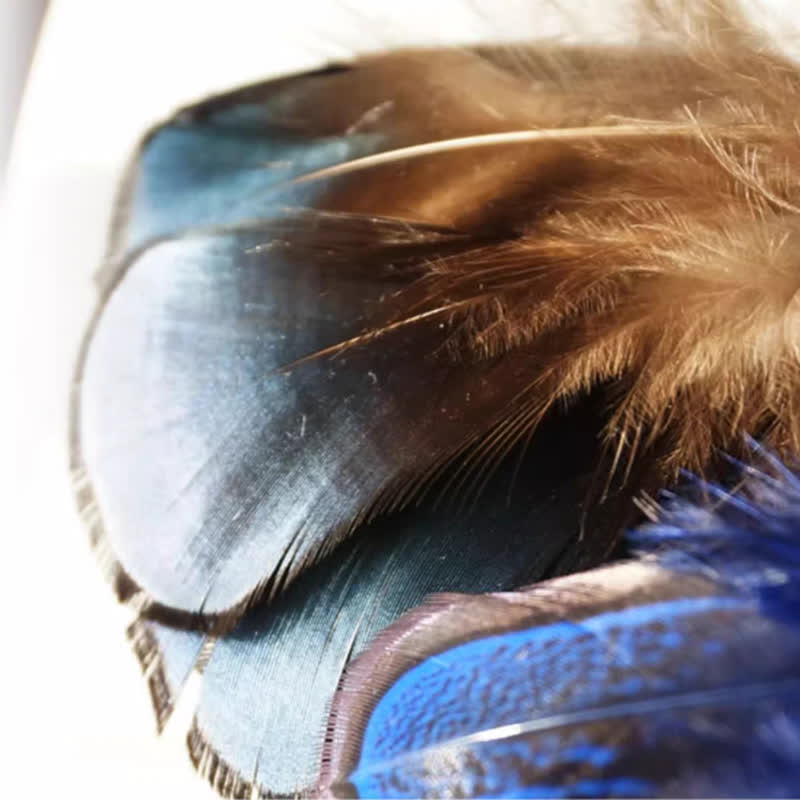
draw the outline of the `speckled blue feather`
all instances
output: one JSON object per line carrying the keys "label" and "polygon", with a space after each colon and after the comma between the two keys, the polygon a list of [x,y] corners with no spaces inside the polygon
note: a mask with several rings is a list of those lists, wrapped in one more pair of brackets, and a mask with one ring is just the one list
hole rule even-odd
{"label": "speckled blue feather", "polygon": [[791,796],[800,793],[800,621],[797,613],[800,555],[800,480],[764,453],[765,471],[743,466],[744,487],[734,494],[692,478],[684,494],[666,494],[657,521],[630,534],[643,565],[654,564],[652,591],[634,593],[604,613],[574,612],[565,600],[563,620],[479,636],[438,651],[434,643],[420,662],[393,681],[373,708],[365,727],[358,760],[339,792],[351,790],[363,797],[414,797]]}

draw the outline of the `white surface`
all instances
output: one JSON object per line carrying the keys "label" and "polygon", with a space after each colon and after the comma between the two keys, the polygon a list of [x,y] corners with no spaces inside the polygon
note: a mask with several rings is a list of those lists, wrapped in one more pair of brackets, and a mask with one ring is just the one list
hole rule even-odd
{"label": "white surface", "polygon": [[[146,689],[123,636],[127,612],[116,607],[88,551],[85,533],[76,517],[67,472],[67,392],[80,334],[94,303],[90,275],[100,262],[115,181],[128,153],[145,128],[178,105],[237,84],[310,67],[360,51],[411,42],[535,36],[558,30],[553,3],[463,0],[348,0],[228,0],[224,3],[195,0],[55,0],[29,82],[8,174],[7,201],[1,223],[3,387],[2,439],[3,551],[0,582],[3,633],[2,656],[4,795],[15,798],[50,791],[83,798],[200,798],[213,796],[194,774],[182,744],[192,705],[186,702],[161,741],[154,736]],[[608,31],[618,20],[592,3],[592,25],[600,18]]]}
{"label": "white surface", "polygon": [[41,18],[46,5],[46,0],[3,0],[0,4],[0,193],[2,189],[6,159],[10,146],[12,130],[18,104],[21,99],[28,67],[32,55]]}

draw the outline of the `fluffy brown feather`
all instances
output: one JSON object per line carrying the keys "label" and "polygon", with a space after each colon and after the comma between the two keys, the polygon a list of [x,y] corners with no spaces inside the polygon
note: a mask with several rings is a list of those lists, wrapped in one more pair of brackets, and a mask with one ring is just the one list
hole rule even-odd
{"label": "fluffy brown feather", "polygon": [[[529,353],[530,379],[522,409],[489,437],[481,453],[502,454],[532,430],[550,407],[603,386],[610,390],[610,414],[605,433],[614,472],[627,472],[637,456],[650,455],[661,479],[672,479],[680,466],[705,471],[718,449],[738,451],[743,430],[757,436],[783,455],[800,453],[800,69],[746,22],[734,3],[663,3],[653,0],[642,5],[640,44],[623,48],[521,47],[464,51],[409,52],[367,59],[349,73],[333,76],[351,102],[313,112],[330,116],[330,128],[383,132],[397,148],[432,144],[326,170],[305,179],[335,179],[323,207],[355,214],[378,214],[453,228],[466,243],[447,255],[433,250],[410,271],[408,286],[387,298],[385,312],[354,346],[398,325],[440,314],[451,322],[449,339],[433,356],[492,359],[519,347]],[[535,132],[529,141],[497,144],[491,136],[506,131]],[[437,141],[475,135],[473,144]]]}

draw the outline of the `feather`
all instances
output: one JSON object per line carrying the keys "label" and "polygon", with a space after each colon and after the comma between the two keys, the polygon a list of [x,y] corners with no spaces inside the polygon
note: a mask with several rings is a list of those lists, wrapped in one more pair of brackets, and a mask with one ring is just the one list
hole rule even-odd
{"label": "feather", "polygon": [[[581,502],[592,473],[591,428],[575,430],[576,414],[549,421],[520,464],[508,463],[489,483],[478,506],[458,511],[449,506],[428,504],[373,521],[297,579],[277,598],[250,611],[228,635],[220,637],[204,670],[201,694],[190,739],[190,752],[195,763],[222,794],[248,792],[255,786],[261,793],[277,796],[304,794],[316,786],[326,721],[343,670],[382,630],[404,612],[420,604],[432,591],[504,591],[558,572],[576,539]],[[594,548],[608,547],[616,532],[612,527],[604,543],[598,528]],[[506,503],[512,473],[518,466],[513,504]]]}
{"label": "feather", "polygon": [[[400,329],[391,341],[326,363],[316,359],[284,375],[276,370],[304,352],[315,337],[335,338],[381,284],[330,282],[307,271],[305,283],[297,280],[292,263],[282,263],[271,253],[267,271],[261,255],[246,253],[259,238],[237,235],[185,238],[149,247],[113,294],[97,327],[83,373],[82,451],[106,528],[106,540],[126,572],[116,576],[118,592],[131,595],[140,613],[165,621],[218,632],[231,626],[254,597],[277,594],[310,561],[329,552],[342,532],[395,503],[416,475],[411,469],[447,456],[452,437],[472,433],[497,407],[497,398],[513,396],[520,370],[513,358],[489,363],[479,370],[447,361],[429,366],[412,358],[419,340]],[[404,395],[403,387],[437,386],[437,390]],[[581,519],[575,519],[566,536],[577,535]],[[430,328],[414,330],[428,341]]]}
{"label": "feather", "polygon": [[461,797],[666,796],[792,796],[800,786],[796,755],[800,736],[800,630],[797,613],[800,584],[800,480],[786,470],[773,474],[750,471],[741,494],[729,495],[717,486],[707,486],[703,506],[683,495],[669,495],[655,522],[631,534],[642,559],[544,583],[515,593],[436,596],[395,623],[348,669],[332,710],[323,775],[329,790],[340,796],[433,797],[451,793]]}
{"label": "feather", "polygon": [[[488,357],[525,350],[531,359],[528,393],[555,403],[613,380],[619,388],[605,433],[616,465],[642,451],[655,461],[663,480],[675,479],[679,466],[707,470],[715,447],[738,448],[739,430],[757,433],[781,453],[796,452],[800,441],[797,425],[800,286],[794,256],[797,227],[795,100],[800,86],[796,67],[743,31],[734,52],[711,31],[707,39],[678,41],[669,58],[638,51],[631,55],[630,73],[601,93],[607,113],[582,125],[559,104],[556,112],[516,74],[520,95],[512,118],[525,130],[437,142],[359,159],[319,171],[308,177],[348,179],[372,208],[391,214],[397,204],[437,223],[452,222],[459,230],[492,229],[490,240],[432,262],[427,273],[398,302],[397,319],[452,304],[457,332],[448,339],[454,358]],[[404,188],[424,176],[430,182],[423,202],[405,194],[380,201],[370,189],[384,184],[390,167],[403,170]],[[641,98],[634,81],[650,64],[648,91],[658,106]],[[528,81],[541,78],[535,53],[525,62]],[[583,76],[570,74],[573,92]],[[550,64],[559,64],[559,56],[549,52]],[[632,90],[626,106],[621,89]],[[485,163],[476,178],[475,161]]]}
{"label": "feather", "polygon": [[[147,138],[131,171],[102,280],[104,298],[78,367],[72,468],[81,487],[81,500],[120,597],[150,619],[218,633],[231,628],[252,603],[277,593],[366,519],[416,499],[440,470],[463,455],[451,483],[472,492],[523,437],[526,425],[547,415],[551,399],[526,396],[530,355],[524,348],[500,358],[454,360],[446,351],[451,303],[395,321],[395,297],[416,284],[430,262],[473,247],[487,235],[393,215],[362,214],[345,192],[327,197],[326,182],[293,185],[291,176],[389,139],[388,134],[342,128],[337,109],[320,106],[318,92],[344,88],[365,106],[373,102],[372,67],[334,70],[241,91],[182,112]],[[453,92],[462,70],[497,71],[470,54],[439,54]],[[374,67],[395,73],[416,58],[403,56]],[[285,209],[283,202],[301,202],[319,207]],[[404,142],[401,125],[391,141]]]}

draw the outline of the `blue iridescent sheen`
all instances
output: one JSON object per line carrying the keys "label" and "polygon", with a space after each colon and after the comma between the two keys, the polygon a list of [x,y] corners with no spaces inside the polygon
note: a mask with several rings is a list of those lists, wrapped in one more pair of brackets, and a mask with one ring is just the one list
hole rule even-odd
{"label": "blue iridescent sheen", "polygon": [[[530,464],[522,464],[524,482],[517,492],[518,509],[504,504],[513,463],[499,470],[482,495],[483,504],[469,514],[454,514],[452,509],[413,508],[373,521],[320,563],[308,569],[277,599],[250,612],[230,634],[219,639],[205,669],[196,720],[220,757],[277,794],[291,795],[313,785],[319,765],[319,745],[343,666],[366,649],[380,631],[433,592],[499,591],[533,581],[560,549],[571,526],[568,510],[579,502],[586,485],[574,480],[568,490],[559,488],[559,474],[576,462],[550,458],[547,478],[533,471]],[[541,442],[528,453],[535,458],[557,442],[564,444],[569,434],[543,431]],[[241,725],[242,719],[252,719],[253,725]]]}
{"label": "blue iridescent sheen", "polygon": [[159,129],[152,137],[139,160],[139,177],[132,196],[130,223],[126,232],[126,248],[137,248],[149,241],[185,230],[212,227],[216,228],[272,218],[281,214],[287,206],[310,206],[319,187],[309,185],[293,186],[289,183],[296,176],[372,151],[379,142],[376,136],[329,137],[312,143],[278,134],[267,135],[263,128],[221,127],[217,124],[184,126],[174,123]]}
{"label": "blue iridescent sheen", "polygon": [[735,462],[734,466],[746,479],[742,489],[734,494],[687,474],[687,485],[681,494],[665,493],[658,521],[629,533],[629,540],[638,555],[656,559],[671,569],[685,573],[699,572],[711,568],[716,581],[736,591],[748,594],[758,599],[764,612],[796,625],[800,619],[800,480],[797,475],[751,440],[753,452],[763,463],[763,469]]}
{"label": "blue iridescent sheen", "polygon": [[465,797],[791,796],[800,788],[800,672],[800,616],[796,613],[800,580],[800,484],[794,474],[772,462],[765,473],[748,467],[743,493],[735,495],[692,478],[688,492],[667,495],[659,521],[630,534],[639,555],[672,573],[670,592],[685,584],[689,596],[643,602],[602,613],[488,635],[434,652],[396,679],[373,706],[363,736],[359,759],[347,783],[362,797],[437,797],[447,793]]}

